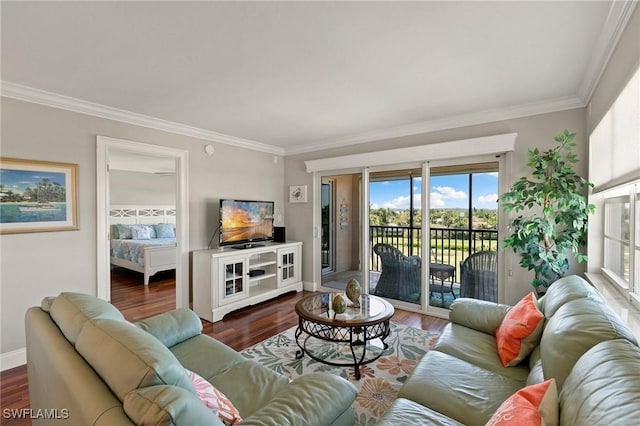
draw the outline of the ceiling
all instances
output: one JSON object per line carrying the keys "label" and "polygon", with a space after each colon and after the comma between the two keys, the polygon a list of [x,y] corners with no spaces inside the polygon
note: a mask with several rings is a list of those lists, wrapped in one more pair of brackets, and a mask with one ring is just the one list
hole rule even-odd
{"label": "ceiling", "polygon": [[20,2],[2,1],[1,20],[2,95],[218,141],[285,155],[477,123],[585,106],[635,3],[623,1],[532,1],[294,2]]}

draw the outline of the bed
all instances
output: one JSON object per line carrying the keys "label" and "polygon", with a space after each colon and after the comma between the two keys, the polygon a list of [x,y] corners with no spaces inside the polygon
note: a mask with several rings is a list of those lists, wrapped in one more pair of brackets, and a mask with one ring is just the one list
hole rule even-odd
{"label": "bed", "polygon": [[110,257],[112,267],[117,266],[142,273],[144,277],[144,285],[149,285],[149,278],[158,272],[176,269],[176,244],[175,233],[176,211],[175,206],[112,206],[110,210]]}

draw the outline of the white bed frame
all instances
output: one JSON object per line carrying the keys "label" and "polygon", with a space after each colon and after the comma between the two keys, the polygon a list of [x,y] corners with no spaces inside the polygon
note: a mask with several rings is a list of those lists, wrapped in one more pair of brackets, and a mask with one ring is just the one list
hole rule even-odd
{"label": "white bed frame", "polygon": [[[175,206],[152,206],[124,205],[112,205],[109,211],[109,224],[149,224],[168,223],[176,225],[176,210]],[[176,269],[176,246],[159,246],[157,247],[148,247],[144,249],[144,267],[137,263],[111,256],[111,264],[144,274],[144,285],[149,285],[149,278],[158,272],[168,270]]]}

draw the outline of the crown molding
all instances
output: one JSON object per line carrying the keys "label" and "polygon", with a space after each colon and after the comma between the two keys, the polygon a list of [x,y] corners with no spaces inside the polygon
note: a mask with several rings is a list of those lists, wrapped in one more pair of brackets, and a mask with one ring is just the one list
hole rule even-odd
{"label": "crown molding", "polygon": [[607,19],[600,34],[592,55],[586,72],[582,80],[579,90],[579,96],[583,99],[585,104],[589,102],[605,69],[626,26],[634,11],[638,0],[612,1]]}
{"label": "crown molding", "polygon": [[5,97],[94,116],[154,129],[210,141],[269,153],[282,156],[286,153],[283,148],[263,143],[206,130],[141,114],[94,103],[79,99],[21,85],[10,82],[0,81],[0,94]]}
{"label": "crown molding", "polygon": [[578,96],[571,96],[540,102],[483,111],[476,113],[462,115],[427,121],[370,132],[344,138],[330,139],[316,142],[312,144],[286,150],[286,155],[291,155],[343,147],[381,140],[396,138],[443,130],[506,120],[511,119],[586,107],[586,102]]}
{"label": "crown molding", "polygon": [[1,81],[1,96],[122,122],[219,143],[285,156],[336,148],[436,131],[481,124],[540,114],[585,107],[587,103],[579,97],[569,97],[496,109],[416,123],[339,138],[319,141],[312,144],[289,148],[283,148],[202,129],[82,100],[13,83]]}

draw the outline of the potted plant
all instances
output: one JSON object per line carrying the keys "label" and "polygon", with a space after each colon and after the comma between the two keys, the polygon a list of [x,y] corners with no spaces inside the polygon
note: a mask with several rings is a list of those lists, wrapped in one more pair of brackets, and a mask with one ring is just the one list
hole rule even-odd
{"label": "potted plant", "polygon": [[593,185],[574,171],[573,167],[577,160],[572,151],[575,134],[565,131],[553,139],[560,145],[543,152],[536,148],[528,151],[528,166],[533,169],[530,176],[524,176],[514,183],[510,190],[500,197],[502,208],[508,212],[526,211],[530,216],[520,215],[513,220],[510,227],[511,233],[504,241],[504,247],[511,247],[515,252],[520,254],[520,266],[534,271],[535,275],[532,284],[538,294],[542,294],[553,282],[566,273],[569,268],[568,256],[572,254],[580,262],[588,261],[588,257],[580,252],[585,243],[589,215],[595,211],[595,205],[588,204],[586,193],[589,187]]}

